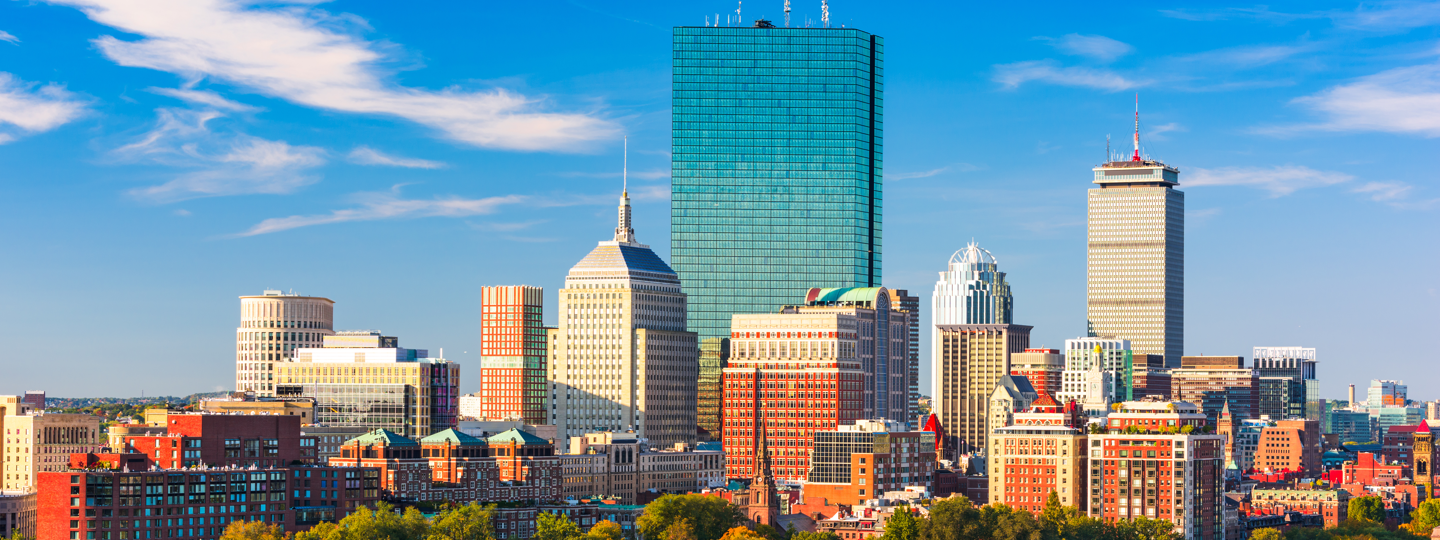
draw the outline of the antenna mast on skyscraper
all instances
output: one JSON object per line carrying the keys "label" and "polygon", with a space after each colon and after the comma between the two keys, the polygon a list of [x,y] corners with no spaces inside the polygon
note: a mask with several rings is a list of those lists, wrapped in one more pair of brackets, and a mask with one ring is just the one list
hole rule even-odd
{"label": "antenna mast on skyscraper", "polygon": [[1134,151],[1131,162],[1140,162],[1141,158],[1139,150],[1139,125],[1138,102],[1138,91],[1135,96],[1135,120],[1134,143]]}
{"label": "antenna mast on skyscraper", "polygon": [[736,15],[737,13],[736,22],[736,26],[743,26],[743,19],[741,13],[741,9],[743,6],[743,0],[737,0],[737,6]]}
{"label": "antenna mast on skyscraper", "polygon": [[828,0],[822,0],[822,22],[825,28],[829,28]]}
{"label": "antenna mast on skyscraper", "polygon": [[790,19],[791,7],[790,0],[785,0],[784,7],[785,20],[785,24],[786,28],[790,28]]}
{"label": "antenna mast on skyscraper", "polygon": [[1109,162],[1112,161],[1111,151],[1110,136],[1111,135],[1107,134],[1106,141],[1106,155],[1105,162]]}

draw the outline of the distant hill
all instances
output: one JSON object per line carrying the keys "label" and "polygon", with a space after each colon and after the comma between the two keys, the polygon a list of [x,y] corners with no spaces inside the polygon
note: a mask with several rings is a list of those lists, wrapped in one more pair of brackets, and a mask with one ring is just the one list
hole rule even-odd
{"label": "distant hill", "polygon": [[151,396],[131,398],[99,397],[66,398],[54,397],[46,397],[46,409],[70,409],[92,407],[102,405],[130,405],[134,406],[153,405],[169,403],[170,404],[181,405],[208,398],[221,397],[229,393],[221,391],[219,392],[205,392],[192,394],[184,397],[172,396]]}

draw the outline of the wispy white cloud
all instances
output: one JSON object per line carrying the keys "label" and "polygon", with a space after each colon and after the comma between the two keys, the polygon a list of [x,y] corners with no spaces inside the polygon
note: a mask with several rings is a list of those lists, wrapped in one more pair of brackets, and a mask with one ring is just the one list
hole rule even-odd
{"label": "wispy white cloud", "polygon": [[55,84],[40,86],[22,81],[9,73],[0,72],[0,144],[18,139],[21,134],[32,134],[48,131],[76,119],[84,113],[85,103],[76,95]]}
{"label": "wispy white cloud", "polygon": [[1268,191],[1273,198],[1288,195],[1300,189],[1329,186],[1350,181],[1355,177],[1343,173],[1327,171],[1320,171],[1302,166],[1284,165],[1269,167],[1227,167],[1212,169],[1197,168],[1192,170],[1184,182],[1188,186],[1246,186]]}
{"label": "wispy white cloud", "polygon": [[1152,125],[1145,128],[1144,135],[1150,139],[1163,141],[1169,139],[1163,135],[1170,132],[1184,132],[1189,130],[1175,121],[1163,124]]}
{"label": "wispy white cloud", "polygon": [[1362,2],[1353,10],[1327,10],[1295,13],[1272,11],[1266,6],[1247,8],[1194,9],[1160,10],[1162,16],[1191,21],[1253,20],[1275,24],[1285,24],[1301,20],[1329,19],[1339,28],[1377,32],[1399,31],[1440,24],[1440,5],[1432,1],[1418,0]]}
{"label": "wispy white cloud", "polygon": [[208,77],[309,107],[355,113],[400,117],[435,129],[449,138],[477,146],[516,150],[577,151],[592,141],[612,137],[618,130],[612,122],[592,114],[547,112],[541,100],[498,88],[478,92],[454,88],[435,90],[399,86],[386,78],[379,65],[387,59],[382,46],[359,37],[362,24],[353,16],[333,16],[305,1],[253,3],[236,0],[50,0],[54,3],[76,7],[94,21],[143,38],[132,41],[105,35],[94,41],[102,53],[120,65],[172,72],[191,82]]}
{"label": "wispy white cloud", "polygon": [[1084,35],[1076,33],[1072,33],[1056,38],[1042,37],[1036,39],[1042,39],[1048,41],[1060,52],[1071,55],[1088,57],[1104,62],[1109,62],[1134,51],[1134,47],[1126,43],[1102,35]]}
{"label": "wispy white cloud", "polygon": [[924,171],[905,173],[894,173],[885,175],[887,180],[902,180],[924,178],[931,177],[950,170],[951,166],[947,166]]}
{"label": "wispy white cloud", "polygon": [[146,89],[150,92],[171,97],[197,105],[203,105],[226,111],[237,112],[249,112],[258,111],[259,108],[227,99],[214,92],[188,89],[157,88],[153,87]]}
{"label": "wispy white cloud", "polygon": [[0,31],[0,41],[8,42],[14,44],[19,44],[20,40],[15,36],[5,31]]}
{"label": "wispy white cloud", "polygon": [[367,146],[358,146],[349,153],[348,158],[351,162],[364,165],[374,165],[429,169],[437,169],[446,166],[443,162],[414,158],[407,158],[386,154]]}
{"label": "wispy white cloud", "polygon": [[1224,48],[1173,57],[1174,62],[1201,63],[1228,69],[1246,69],[1268,65],[1290,59],[1307,52],[1317,50],[1321,44],[1310,42],[1296,44],[1276,45],[1249,45]]}
{"label": "wispy white cloud", "polygon": [[1388,204],[1397,208],[1422,210],[1440,207],[1440,198],[1425,199],[1415,198],[1415,186],[1402,182],[1388,182],[1372,181],[1354,188],[1352,192],[1366,196],[1374,201]]}
{"label": "wispy white cloud", "polygon": [[119,159],[150,162],[190,170],[163,184],[130,190],[131,196],[155,203],[165,203],[203,197],[250,194],[287,194],[318,180],[309,170],[326,163],[324,149],[308,146],[293,146],[284,141],[269,140],[238,133],[212,131],[207,124],[224,115],[208,110],[160,109],[155,127],[134,142],[115,149],[112,153]]}
{"label": "wispy white cloud", "polygon": [[471,199],[456,197],[428,199],[404,199],[399,197],[398,188],[387,192],[356,193],[351,199],[359,206],[344,209],[334,210],[327,214],[303,215],[266,219],[236,236],[242,237],[268,234],[305,227],[357,221],[369,221],[434,217],[465,217],[492,213],[505,205],[516,204],[525,200],[523,196],[513,195]]}
{"label": "wispy white cloud", "polygon": [[1338,26],[1367,30],[1390,31],[1403,30],[1440,24],[1440,4],[1432,1],[1392,1],[1374,3],[1368,2],[1359,4],[1352,12],[1337,12],[1332,15]]}
{"label": "wispy white cloud", "polygon": [[1388,70],[1328,89],[1314,95],[1296,99],[1295,102],[1328,116],[1327,120],[1319,124],[1268,130],[1278,133],[1315,129],[1338,131],[1374,131],[1411,134],[1432,137],[1440,136],[1440,64],[1428,64]]}
{"label": "wispy white cloud", "polygon": [[1132,89],[1148,85],[1149,81],[1131,78],[1111,70],[1074,66],[1062,66],[1052,60],[1042,60],[996,65],[993,80],[1007,89],[1014,89],[1025,83],[1035,81],[1066,86],[1074,86],[1092,88],[1108,91],[1118,91]]}

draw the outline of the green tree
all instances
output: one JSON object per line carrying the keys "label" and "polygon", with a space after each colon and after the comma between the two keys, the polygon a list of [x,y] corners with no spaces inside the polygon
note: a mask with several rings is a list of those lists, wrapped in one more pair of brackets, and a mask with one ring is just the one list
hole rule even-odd
{"label": "green tree", "polygon": [[286,536],[277,525],[265,522],[253,521],[235,521],[227,526],[220,540],[286,540]]}
{"label": "green tree", "polygon": [[1179,540],[1182,536],[1175,531],[1175,525],[1169,521],[1140,516],[1129,520],[1120,522],[1127,531],[1129,537],[1139,540]]}
{"label": "green tree", "polygon": [[681,519],[688,519],[691,523],[696,540],[718,540],[734,527],[743,521],[744,517],[738,508],[721,498],[701,495],[680,495],[666,494],[647,505],[643,513],[636,523],[639,533],[646,538],[661,538],[669,527]]}
{"label": "green tree", "polygon": [[1434,529],[1440,525],[1440,499],[1433,499],[1422,502],[1410,515],[1410,522],[1403,526],[1413,535],[1424,537],[1431,536]]}
{"label": "green tree", "polygon": [[983,537],[979,534],[980,524],[980,513],[966,497],[952,497],[935,501],[931,506],[929,519],[921,521],[918,534],[919,540],[973,540]]}
{"label": "green tree", "polygon": [[1348,506],[1348,518],[1352,520],[1367,521],[1378,523],[1383,523],[1385,518],[1385,512],[1383,500],[1376,496],[1364,496],[1351,499]]}
{"label": "green tree", "polygon": [[918,540],[919,534],[919,526],[908,506],[898,506],[886,522],[884,532],[880,540]]}
{"label": "green tree", "polygon": [[759,536],[768,540],[788,540],[789,531],[782,530],[769,524],[757,524],[753,530]]}
{"label": "green tree", "polygon": [[593,525],[589,531],[581,538],[584,540],[623,540],[623,530],[621,526],[613,521],[605,520],[601,520]]}
{"label": "green tree", "polygon": [[582,535],[579,527],[569,519],[567,515],[560,513],[541,512],[537,516],[536,531],[532,538],[536,540],[572,540],[577,539]]}
{"label": "green tree", "polygon": [[791,535],[790,540],[841,540],[841,538],[838,534],[831,532],[819,532],[797,531]]}
{"label": "green tree", "polygon": [[347,531],[336,523],[328,522],[321,522],[307,530],[296,533],[293,537],[294,540],[349,540],[349,535]]}
{"label": "green tree", "polygon": [[1062,505],[1057,492],[1052,490],[1048,497],[1039,519],[1039,526],[1044,540],[1074,540],[1072,531],[1070,526],[1072,521],[1083,517],[1076,508]]}
{"label": "green tree", "polygon": [[1272,528],[1262,528],[1254,531],[1249,538],[1252,540],[1284,540],[1284,536],[1278,529]]}
{"label": "green tree", "polygon": [[995,540],[1042,540],[1042,533],[1039,523],[1029,511],[1021,510],[1013,510],[1008,513],[999,516],[991,537]]}
{"label": "green tree", "polygon": [[446,509],[431,519],[430,529],[427,538],[429,540],[491,540],[495,537],[492,522],[494,506],[483,506],[473,501],[464,506],[447,505]]}
{"label": "green tree", "polygon": [[695,531],[692,522],[688,519],[682,518],[669,526],[662,535],[662,540],[696,540]]}
{"label": "green tree", "polygon": [[764,540],[764,538],[745,526],[735,526],[725,532],[720,540]]}

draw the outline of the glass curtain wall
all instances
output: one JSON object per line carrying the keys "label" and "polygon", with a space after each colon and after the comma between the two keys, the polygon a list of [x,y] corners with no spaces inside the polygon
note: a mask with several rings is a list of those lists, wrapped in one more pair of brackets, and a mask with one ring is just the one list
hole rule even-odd
{"label": "glass curtain wall", "polygon": [[755,27],[676,27],[673,32],[671,261],[689,298],[689,329],[703,338],[728,337],[732,313],[773,313],[781,306],[801,303],[807,288],[880,286],[881,275],[883,39],[852,28],[775,28],[758,21]]}

